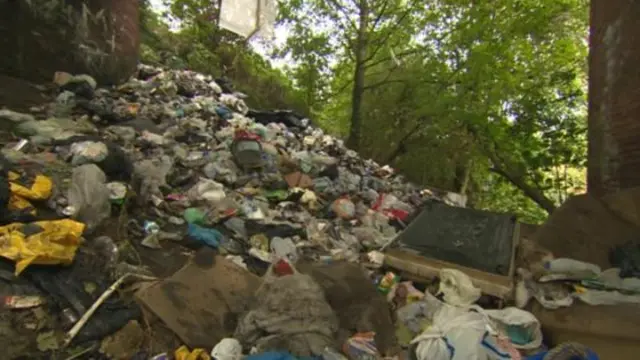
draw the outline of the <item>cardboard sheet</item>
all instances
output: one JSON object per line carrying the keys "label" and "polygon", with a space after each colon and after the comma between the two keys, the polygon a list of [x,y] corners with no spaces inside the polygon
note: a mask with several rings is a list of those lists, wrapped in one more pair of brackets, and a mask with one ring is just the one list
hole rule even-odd
{"label": "cardboard sheet", "polygon": [[203,248],[196,254],[195,258],[172,276],[151,286],[138,291],[136,298],[145,308],[159,318],[190,348],[210,348],[223,338],[232,335],[237,323],[238,315],[246,310],[254,292],[260,284],[260,279],[246,270],[218,255],[211,249]]}

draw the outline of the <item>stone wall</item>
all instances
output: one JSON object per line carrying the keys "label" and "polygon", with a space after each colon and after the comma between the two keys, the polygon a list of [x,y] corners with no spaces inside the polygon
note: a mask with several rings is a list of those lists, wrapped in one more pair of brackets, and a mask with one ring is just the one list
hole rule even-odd
{"label": "stone wall", "polygon": [[589,90],[589,145],[588,168],[588,192],[598,196],[624,189],[640,186],[640,22],[640,2],[635,0],[591,0],[591,20]]}
{"label": "stone wall", "polygon": [[139,39],[138,7],[140,0],[0,0],[0,69],[0,73],[39,82],[51,80],[55,71],[66,71],[72,73],[86,73],[94,76],[100,84],[110,84],[117,83],[127,78],[135,69],[138,57]]}

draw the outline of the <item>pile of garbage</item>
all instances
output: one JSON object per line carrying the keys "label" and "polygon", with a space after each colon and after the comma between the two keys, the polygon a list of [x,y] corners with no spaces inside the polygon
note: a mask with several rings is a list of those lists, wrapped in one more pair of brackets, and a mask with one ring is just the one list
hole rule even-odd
{"label": "pile of garbage", "polygon": [[[401,356],[403,350],[418,359],[516,359],[545,352],[539,323],[531,313],[515,308],[487,310],[475,305],[482,294],[454,270],[443,271],[439,288],[444,300],[384,269],[384,251],[429,200],[461,206],[458,197],[421,188],[406,181],[391,168],[366,160],[292,111],[251,111],[240,94],[227,82],[190,71],[172,71],[141,65],[135,77],[119,87],[100,88],[90,76],[55,73],[55,100],[28,113],[0,110],[0,120],[11,129],[0,160],[1,256],[0,272],[5,306],[21,319],[19,329],[3,337],[14,339],[26,332],[34,334],[39,357],[65,351],[77,358],[104,357],[118,359],[185,359],[287,359],[310,357],[364,359]],[[153,314],[178,337],[178,343],[155,349],[141,324]],[[26,340],[19,354],[35,347]],[[214,299],[227,299],[213,310]],[[197,302],[206,300],[199,313]],[[339,276],[330,272],[342,266]]]}

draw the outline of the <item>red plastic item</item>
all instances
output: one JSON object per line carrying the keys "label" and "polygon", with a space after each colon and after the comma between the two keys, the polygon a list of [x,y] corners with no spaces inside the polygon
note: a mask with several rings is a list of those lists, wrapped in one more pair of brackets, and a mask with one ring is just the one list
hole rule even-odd
{"label": "red plastic item", "polygon": [[293,269],[292,268],[288,262],[284,260],[279,260],[275,265],[273,269],[274,273],[279,277],[289,275],[293,275],[294,273]]}
{"label": "red plastic item", "polygon": [[235,133],[234,138],[234,140],[253,140],[258,141],[260,140],[260,136],[256,134],[243,130],[238,129]]}
{"label": "red plastic item", "polygon": [[376,201],[372,206],[372,210],[377,211],[379,211],[378,210],[382,203],[382,201],[384,198],[384,194],[380,194],[377,200]]}
{"label": "red plastic item", "polygon": [[[384,215],[392,219],[396,219],[404,221],[408,218],[409,212],[399,209],[392,208],[388,209],[385,209],[381,211]],[[385,195],[381,193],[378,198],[371,208],[375,211],[380,211],[379,209],[381,205]]]}
{"label": "red plastic item", "polygon": [[386,209],[381,212],[385,215],[390,218],[399,220],[404,221],[408,218],[409,214],[409,212],[399,209]]}

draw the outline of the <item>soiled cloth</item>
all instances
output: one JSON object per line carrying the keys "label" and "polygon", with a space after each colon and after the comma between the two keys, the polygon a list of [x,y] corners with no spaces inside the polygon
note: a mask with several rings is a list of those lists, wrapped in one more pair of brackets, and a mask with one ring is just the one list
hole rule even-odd
{"label": "soiled cloth", "polygon": [[237,339],[246,347],[256,346],[259,352],[272,351],[288,351],[295,356],[320,356],[326,346],[335,348],[334,340],[338,327],[338,319],[325,298],[323,290],[310,276],[296,272],[292,275],[276,277],[270,268],[266,275],[264,282],[255,294],[255,303],[251,310],[242,317],[239,322],[233,337]]}

